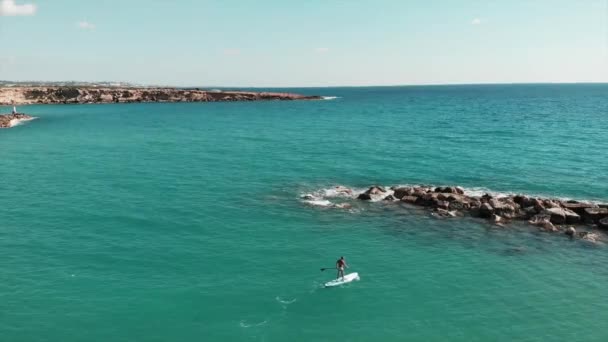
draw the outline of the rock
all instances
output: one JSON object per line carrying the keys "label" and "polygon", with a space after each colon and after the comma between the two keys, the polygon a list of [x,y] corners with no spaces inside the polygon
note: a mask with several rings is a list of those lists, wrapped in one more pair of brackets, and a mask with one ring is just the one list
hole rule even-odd
{"label": "rock", "polygon": [[536,215],[529,221],[528,222],[533,225],[539,226],[542,230],[552,232],[558,231],[558,230],[550,221],[550,216],[543,214],[539,214],[537,215]]}
{"label": "rock", "polygon": [[482,202],[476,199],[470,199],[469,205],[471,209],[477,209],[481,207],[482,203]]}
{"label": "rock", "polygon": [[417,197],[416,205],[425,206],[432,206],[435,202],[437,199],[435,194],[431,193],[425,193],[425,194],[419,197]]}
{"label": "rock", "polygon": [[492,222],[496,224],[501,223],[503,222],[503,218],[501,216],[494,214],[490,218]]}
{"label": "rock", "polygon": [[581,222],[581,216],[573,211],[572,211],[568,209],[564,209],[564,211],[566,215],[566,223],[569,224],[577,224]]}
{"label": "rock", "polygon": [[413,188],[409,187],[400,187],[394,189],[394,195],[397,199],[401,199],[405,196],[411,196],[409,195],[413,194]]}
{"label": "rock", "polygon": [[479,209],[479,213],[480,217],[489,218],[491,218],[494,213],[494,210],[492,206],[488,203],[483,203]]}
{"label": "rock", "polygon": [[34,118],[28,115],[21,113],[13,113],[15,114],[10,114],[0,115],[0,128],[9,128],[13,126],[13,120],[22,121],[28,121],[34,119]]}
{"label": "rock", "polygon": [[545,208],[560,208],[560,204],[557,202],[547,199],[543,201],[543,203]]}
{"label": "rock", "polygon": [[597,223],[604,218],[608,217],[608,208],[585,208],[584,210],[584,214],[583,216],[587,222],[592,223]]}
{"label": "rock", "polygon": [[527,207],[533,207],[536,205],[536,201],[534,198],[530,198],[525,196],[523,196],[520,203],[519,203],[522,208]]}
{"label": "rock", "polygon": [[382,200],[387,201],[395,201],[396,199],[393,195],[389,195],[387,196]]}
{"label": "rock", "polygon": [[499,215],[507,216],[511,216],[514,214],[516,207],[515,209],[514,203],[503,202],[495,198],[491,199],[487,202],[491,205],[494,210],[494,212],[498,214]]}
{"label": "rock", "polygon": [[538,214],[532,217],[528,222],[529,223],[533,225],[541,225],[545,222],[550,222],[550,216],[545,214],[541,214]]}
{"label": "rock", "polygon": [[608,217],[606,218],[600,219],[598,222],[598,227],[604,229],[608,229]]}
{"label": "rock", "polygon": [[543,213],[550,215],[550,221],[555,224],[562,224],[566,223],[571,224],[578,224],[581,220],[580,216],[574,212],[567,209],[557,207],[553,207],[544,210]]}
{"label": "rock", "polygon": [[412,193],[409,195],[418,196],[416,197],[421,197],[427,194],[427,192],[424,188],[416,187],[418,188],[414,188]]}
{"label": "rock", "polygon": [[418,200],[418,197],[414,196],[405,196],[401,198],[401,201],[407,203],[411,204],[415,204]]}
{"label": "rock", "polygon": [[569,201],[567,202],[562,202],[561,205],[563,208],[568,209],[576,213],[581,216],[585,216],[585,209],[588,208],[597,208],[598,206],[594,204],[590,203],[585,203],[573,202]]}
{"label": "rock", "polygon": [[446,193],[439,193],[438,192],[437,197],[438,200],[447,201],[449,197]]}
{"label": "rock", "polygon": [[534,206],[530,206],[523,209],[524,214],[525,212],[525,217],[528,219],[532,218],[532,217],[538,213],[535,208]]}
{"label": "rock", "polygon": [[446,201],[439,200],[435,200],[434,203],[434,207],[446,210],[449,208],[450,202]]}
{"label": "rock", "polygon": [[438,216],[443,217],[455,217],[457,216],[456,212],[446,210],[444,209],[438,208],[435,210]]}
{"label": "rock", "polygon": [[468,210],[471,206],[468,202],[456,201],[450,201],[449,204],[449,209],[452,210]]}
{"label": "rock", "polygon": [[447,200],[450,201],[456,201],[465,202],[469,202],[469,197],[466,196],[461,194],[450,194],[447,196]]}
{"label": "rock", "polygon": [[370,194],[364,193],[362,193],[358,195],[357,199],[362,200],[370,200],[372,199]]}
{"label": "rock", "polygon": [[544,222],[539,226],[545,231],[551,232],[555,232],[560,231],[550,222]]}
{"label": "rock", "polygon": [[353,192],[351,189],[340,185],[336,186],[335,185],[334,190],[335,192],[340,194],[352,196]]}
{"label": "rock", "polygon": [[513,202],[517,203],[518,204],[523,208],[524,207],[528,207],[532,205],[531,203],[531,199],[528,197],[524,195],[516,195],[512,197]]}
{"label": "rock", "polygon": [[598,234],[591,232],[585,231],[579,233],[579,237],[583,240],[584,240],[595,243],[599,241],[600,240],[600,236]]}
{"label": "rock", "polygon": [[377,195],[385,193],[386,191],[385,189],[379,186],[371,186],[365,193],[365,194],[372,195]]}
{"label": "rock", "polygon": [[570,227],[566,229],[565,234],[571,237],[574,237],[576,233],[576,229],[574,227]]}
{"label": "rock", "polygon": [[539,200],[541,199],[534,198],[533,200],[532,198],[532,204],[535,208],[537,212],[542,212],[545,208],[543,201]]}
{"label": "rock", "polygon": [[441,193],[449,193],[460,194],[464,194],[464,189],[463,189],[460,187],[438,187],[434,189],[434,192]]}

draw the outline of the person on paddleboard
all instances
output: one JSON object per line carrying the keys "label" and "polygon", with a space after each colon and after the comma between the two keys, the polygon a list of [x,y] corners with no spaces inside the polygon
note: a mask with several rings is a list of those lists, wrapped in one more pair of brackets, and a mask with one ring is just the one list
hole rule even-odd
{"label": "person on paddleboard", "polygon": [[348,268],[348,266],[343,256],[341,256],[336,262],[336,269],[338,270],[337,279],[341,276],[344,281],[344,269],[347,268]]}

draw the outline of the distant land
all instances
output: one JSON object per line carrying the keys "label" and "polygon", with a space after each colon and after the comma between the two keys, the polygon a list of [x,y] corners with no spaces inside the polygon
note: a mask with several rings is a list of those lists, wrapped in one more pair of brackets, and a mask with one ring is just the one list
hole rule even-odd
{"label": "distant land", "polygon": [[71,81],[18,81],[0,80],[0,87],[138,87],[142,88],[148,86],[125,82],[106,81],[100,82],[93,82]]}
{"label": "distant land", "polygon": [[309,96],[291,93],[267,92],[235,91],[214,89],[204,90],[197,88],[185,88],[144,86],[121,82],[22,82],[0,81],[0,105],[54,104],[116,103],[165,102],[221,102],[244,101],[293,100],[317,100],[323,98],[319,96]]}

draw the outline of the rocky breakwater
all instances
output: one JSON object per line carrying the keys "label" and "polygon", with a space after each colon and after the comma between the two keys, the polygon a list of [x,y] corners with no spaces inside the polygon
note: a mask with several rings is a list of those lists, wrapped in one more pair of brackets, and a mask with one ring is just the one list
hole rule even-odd
{"label": "rocky breakwater", "polygon": [[232,91],[218,91],[192,90],[172,88],[131,88],[109,87],[104,88],[98,87],[2,87],[0,91],[0,105],[49,104],[74,104],[97,103],[127,103],[150,102],[220,102],[245,101],[292,100],[316,100],[323,98],[319,96],[310,96],[288,93],[262,92]]}
{"label": "rocky breakwater", "polygon": [[8,128],[12,127],[21,123],[21,122],[28,121],[35,119],[36,118],[22,113],[16,113],[14,114],[0,114],[0,128]]}
{"label": "rocky breakwater", "polygon": [[[355,200],[388,203],[397,203],[424,208],[428,210],[438,217],[449,217],[470,216],[485,219],[494,224],[505,227],[510,221],[522,221],[538,227],[543,231],[554,232],[562,232],[572,237],[593,241],[601,240],[605,235],[599,230],[608,230],[608,204],[599,204],[588,202],[535,197],[523,195],[505,195],[495,196],[488,194],[480,196],[469,194],[464,188],[456,186],[439,187],[427,186],[398,186],[387,188],[380,186],[373,186],[363,192],[357,192],[342,186],[338,186],[333,189],[327,189],[315,194],[308,194],[303,196],[316,196],[316,201],[327,201],[331,198],[340,197]],[[336,204],[332,203],[326,207],[343,208],[351,208],[346,203]]]}

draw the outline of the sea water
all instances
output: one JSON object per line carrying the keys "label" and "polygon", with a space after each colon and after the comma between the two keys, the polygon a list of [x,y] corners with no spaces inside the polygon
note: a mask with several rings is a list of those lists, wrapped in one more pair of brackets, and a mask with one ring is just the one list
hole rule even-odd
{"label": "sea water", "polygon": [[[288,91],[327,96],[331,100],[233,103],[189,103],[23,106],[19,110],[40,118],[0,133],[0,341],[409,341],[608,341],[608,247],[542,232],[521,223],[502,228],[472,218],[438,219],[423,210],[392,203],[355,203],[350,210],[306,203],[300,196],[341,185],[361,190],[371,185],[419,184],[460,185],[470,191],[527,194],[608,202],[608,85],[506,85],[295,89]],[[319,271],[332,266],[344,255],[352,272],[358,272],[362,280],[326,290],[322,284],[335,277],[335,270]]]}

